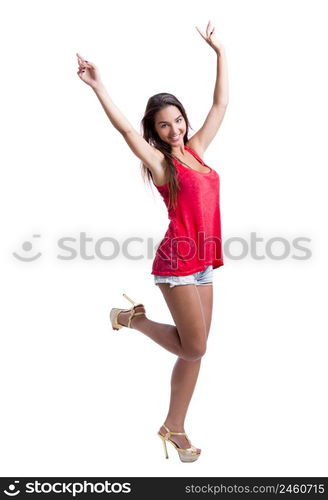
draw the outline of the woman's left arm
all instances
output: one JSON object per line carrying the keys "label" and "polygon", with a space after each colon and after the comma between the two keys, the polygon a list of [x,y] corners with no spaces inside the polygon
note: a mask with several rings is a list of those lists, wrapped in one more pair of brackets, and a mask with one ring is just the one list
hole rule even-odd
{"label": "woman's left arm", "polygon": [[228,84],[228,76],[227,63],[224,46],[217,40],[214,34],[215,29],[213,25],[209,22],[206,29],[206,33],[203,33],[197,26],[196,28],[208,44],[212,47],[216,54],[217,60],[217,70],[216,79],[213,97],[213,103],[202,127],[192,137],[188,143],[194,147],[201,156],[215,136],[224,118],[229,99]]}
{"label": "woman's left arm", "polygon": [[220,49],[218,54],[217,52],[217,70],[213,101],[213,105],[224,107],[227,107],[229,99],[228,86],[228,81],[227,62],[224,48],[221,44]]}

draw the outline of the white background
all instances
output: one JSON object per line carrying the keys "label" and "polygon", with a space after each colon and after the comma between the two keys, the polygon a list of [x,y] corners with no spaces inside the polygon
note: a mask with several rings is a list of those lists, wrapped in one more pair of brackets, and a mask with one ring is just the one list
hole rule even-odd
{"label": "white background", "polygon": [[[1,290],[1,476],[327,476],[327,324],[325,308],[327,297],[327,206],[327,147],[327,35],[323,1],[217,1],[55,1],[2,2],[0,17],[1,51]],[[158,193],[142,182],[140,163],[110,123],[94,93],[77,76],[76,52],[95,63],[114,102],[138,130],[149,96],[159,92],[171,92],[183,102],[195,133],[202,124],[212,103],[216,66],[215,53],[196,31],[196,24],[204,29],[211,18],[220,41],[224,44],[228,61],[230,102],[223,124],[203,159],[217,171],[221,179],[221,210],[223,239],[242,237],[249,243],[252,231],[264,241],[258,243],[257,254],[266,257],[260,261],[250,256],[237,260],[225,256],[225,265],[214,271],[214,313],[207,351],[186,420],[186,430],[193,443],[204,451],[196,464],[183,465],[171,445],[167,461],[156,433],[165,418],[169,402],[170,376],[176,357],[135,330],[111,330],[108,314],[111,307],[130,307],[122,292],[145,305],[150,319],[172,323],[170,313],[150,273],[154,252],[147,257],[147,242],[158,244],[168,225],[166,209]],[[133,235],[144,239],[130,246],[130,252],[143,258],[134,261],[121,255],[109,261],[95,256],[94,245],[99,238],[112,237],[120,243]],[[273,237],[285,238],[292,247],[286,259],[271,259],[264,246]],[[56,245],[61,237],[75,238],[76,259],[63,261],[58,255],[68,255]],[[293,238],[310,238],[311,259],[296,260],[303,253],[293,248]],[[87,249],[90,261],[80,257],[78,239],[83,231],[90,239]],[[25,257],[41,252],[41,257],[30,263],[14,258],[13,251]],[[280,243],[271,248],[277,256],[284,251]],[[25,241],[33,243],[32,251],[21,250]],[[113,247],[103,245],[103,253],[109,256]],[[239,254],[239,244],[230,247],[232,253]]]}

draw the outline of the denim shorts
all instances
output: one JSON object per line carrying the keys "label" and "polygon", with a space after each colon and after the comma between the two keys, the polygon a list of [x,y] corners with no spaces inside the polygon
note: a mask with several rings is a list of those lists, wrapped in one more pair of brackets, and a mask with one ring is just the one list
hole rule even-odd
{"label": "denim shorts", "polygon": [[191,284],[200,285],[211,284],[213,281],[213,265],[209,265],[202,271],[196,272],[192,274],[183,276],[165,276],[153,275],[155,284],[162,283],[168,283],[171,288],[178,285],[184,285]]}

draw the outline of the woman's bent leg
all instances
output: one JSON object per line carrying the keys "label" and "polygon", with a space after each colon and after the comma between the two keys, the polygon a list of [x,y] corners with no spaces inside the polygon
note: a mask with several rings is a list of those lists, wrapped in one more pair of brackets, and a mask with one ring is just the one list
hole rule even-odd
{"label": "woman's bent leg", "polygon": [[[131,323],[131,327],[143,333],[162,346],[171,352],[184,359],[193,361],[202,357],[206,349],[206,327],[199,295],[197,291],[196,285],[180,285],[170,289],[168,284],[159,283],[158,285],[163,292],[175,324],[171,325],[153,321],[144,316],[135,316]],[[129,314],[121,312],[118,319],[120,324],[127,325]],[[135,311],[142,311],[142,307],[138,306]]]}
{"label": "woman's bent leg", "polygon": [[[133,319],[131,324],[132,328],[143,332],[153,340],[171,352],[178,355],[171,377],[171,394],[169,411],[164,423],[171,431],[184,432],[184,422],[188,408],[197,380],[202,357],[206,350],[206,343],[210,327],[212,313],[213,291],[213,285],[180,285],[170,288],[168,284],[161,284],[156,285],[161,289],[176,326],[154,322],[143,316],[138,316]],[[180,446],[184,448],[189,447],[188,442],[184,436],[175,436],[171,438]],[[127,324],[128,314],[120,313],[119,323]],[[165,435],[165,430],[162,426],[160,432]]]}

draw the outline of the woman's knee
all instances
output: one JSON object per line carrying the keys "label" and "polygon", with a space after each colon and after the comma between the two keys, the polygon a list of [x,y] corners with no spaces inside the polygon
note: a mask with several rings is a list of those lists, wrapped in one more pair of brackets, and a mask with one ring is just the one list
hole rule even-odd
{"label": "woman's knee", "polygon": [[200,359],[205,355],[206,351],[206,343],[200,343],[196,344],[186,347],[188,348],[183,349],[183,351],[180,356],[181,357],[187,361],[194,361]]}

